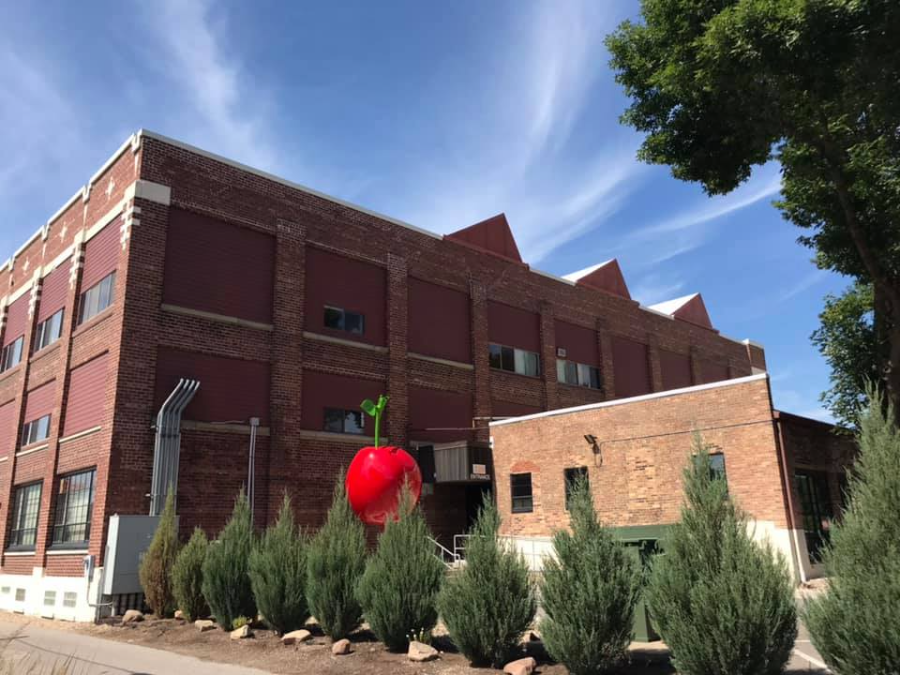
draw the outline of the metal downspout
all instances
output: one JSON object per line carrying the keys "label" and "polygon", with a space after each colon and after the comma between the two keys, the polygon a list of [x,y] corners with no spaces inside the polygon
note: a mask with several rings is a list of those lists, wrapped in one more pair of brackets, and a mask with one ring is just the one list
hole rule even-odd
{"label": "metal downspout", "polygon": [[177,493],[177,484],[181,434],[180,432],[181,414],[193,398],[200,386],[200,381],[182,378],[161,407],[157,419],[156,436],[151,494],[150,515],[157,516],[162,512],[166,496],[170,488]]}
{"label": "metal downspout", "polygon": [[260,421],[258,417],[252,417],[250,421],[251,430],[250,437],[248,477],[247,494],[250,507],[251,517],[251,522],[255,511],[255,458],[257,438],[257,434]]}
{"label": "metal downspout", "polygon": [[154,457],[150,499],[150,516],[158,515],[162,510],[158,503],[162,492],[160,486],[163,480],[163,473],[164,455],[166,450],[169,409],[172,401],[180,391],[184,380],[182,379],[169,395],[162,405],[157,416],[156,425],[156,433],[154,449]]}
{"label": "metal downspout", "polygon": [[177,491],[180,462],[181,430],[181,416],[184,410],[193,398],[199,388],[199,381],[193,380],[188,380],[182,396],[170,418],[170,422],[174,427],[170,442],[170,450],[169,455],[170,465],[168,470],[169,476],[169,485],[165,485],[166,493],[171,488],[177,501]]}

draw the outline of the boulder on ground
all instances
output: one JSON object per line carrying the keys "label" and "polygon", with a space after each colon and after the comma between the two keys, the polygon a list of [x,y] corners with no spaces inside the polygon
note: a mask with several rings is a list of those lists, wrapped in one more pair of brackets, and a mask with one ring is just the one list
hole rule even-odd
{"label": "boulder on ground", "polygon": [[312,638],[311,632],[305,629],[301,629],[287,633],[281,637],[282,645],[288,646],[308,641]]}
{"label": "boulder on ground", "polygon": [[437,659],[439,655],[438,651],[429,645],[415,641],[411,641],[409,646],[408,655],[409,660],[415,662],[425,662]]}
{"label": "boulder on ground", "polygon": [[342,639],[335,642],[332,646],[331,650],[333,655],[337,656],[350,654],[352,650],[350,641],[347,639]]}
{"label": "boulder on ground", "polygon": [[504,667],[503,672],[509,675],[532,675],[536,668],[537,664],[534,658],[530,657],[526,657],[509,663]]}
{"label": "boulder on ground", "polygon": [[206,619],[201,620],[196,620],[194,623],[195,627],[197,627],[200,632],[206,632],[212,630],[216,627],[214,621]]}
{"label": "boulder on ground", "polygon": [[232,640],[239,640],[248,638],[252,636],[251,628],[249,624],[246,624],[230,632],[230,636]]}
{"label": "boulder on ground", "polygon": [[144,621],[144,614],[138,610],[132,609],[125,612],[122,618],[122,625],[129,624]]}

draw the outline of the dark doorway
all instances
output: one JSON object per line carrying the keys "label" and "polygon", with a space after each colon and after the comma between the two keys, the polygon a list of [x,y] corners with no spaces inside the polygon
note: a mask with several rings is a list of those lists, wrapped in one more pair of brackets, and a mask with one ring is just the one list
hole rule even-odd
{"label": "dark doorway", "polygon": [[809,557],[812,562],[817,563],[821,561],[822,553],[824,548],[830,540],[830,528],[833,517],[833,513],[828,482],[828,476],[826,472],[809,470],[796,470],[795,475],[795,483],[803,514],[803,524]]}
{"label": "dark doorway", "polygon": [[466,511],[466,533],[470,530],[477,518],[480,509],[483,503],[484,494],[490,491],[490,483],[487,482],[483,484],[467,484],[465,487]]}

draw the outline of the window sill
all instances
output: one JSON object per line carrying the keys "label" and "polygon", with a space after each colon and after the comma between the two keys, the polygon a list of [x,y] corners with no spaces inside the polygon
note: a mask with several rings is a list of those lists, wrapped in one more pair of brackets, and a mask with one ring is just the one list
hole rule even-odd
{"label": "window sill", "polygon": [[491,366],[490,368],[491,372],[520,378],[524,378],[528,380],[540,382],[544,379],[539,375],[536,376],[519,373],[498,368]]}
{"label": "window sill", "polygon": [[408,357],[429,362],[461,369],[472,371],[475,367],[471,363],[463,362],[436,357],[413,352],[408,352]]}
{"label": "window sill", "polygon": [[47,449],[49,447],[49,443],[45,441],[41,441],[40,444],[34,444],[30,446],[23,446],[20,450],[16,452],[16,457],[24,456]]}
{"label": "window sill", "polygon": [[89,553],[86,542],[81,542],[77,547],[69,548],[64,545],[54,546],[47,550],[46,555],[49,556],[54,556],[85,555]]}
{"label": "window sill", "polygon": [[603,391],[602,388],[597,388],[580,385],[572,384],[564,382],[557,380],[558,386],[564,387],[571,390],[577,390],[591,392],[595,392],[602,395]]}
{"label": "window sill", "polygon": [[11,548],[6,550],[3,555],[7,557],[19,557],[34,556],[36,551],[33,548],[28,550],[24,549]]}
{"label": "window sill", "polygon": [[161,311],[173,314],[203,319],[210,321],[270,332],[275,330],[274,324],[269,323],[259,322],[234,316],[221,314],[182,306],[163,303],[161,306]]}
{"label": "window sill", "polygon": [[512,510],[512,514],[514,515],[529,514],[534,512],[532,508],[527,510]]}
{"label": "window sill", "polygon": [[102,426],[98,425],[69,435],[59,439],[59,443],[60,445],[88,436],[92,435],[102,430]]}
{"label": "window sill", "polygon": [[110,306],[78,326],[72,334],[73,338],[83,333],[112,316],[116,307],[115,303]]}
{"label": "window sill", "polygon": [[389,349],[385,346],[377,345],[350,338],[342,337],[326,334],[304,331],[303,336],[305,338],[318,341],[365,349],[382,353],[387,353]]}
{"label": "window sill", "polygon": [[41,359],[51,354],[60,347],[60,342],[61,338],[57,338],[53,343],[36,351],[31,355],[30,360],[32,364]]}
{"label": "window sill", "polygon": [[0,381],[14,374],[20,370],[24,364],[21,360],[19,363],[12,367],[0,373]]}

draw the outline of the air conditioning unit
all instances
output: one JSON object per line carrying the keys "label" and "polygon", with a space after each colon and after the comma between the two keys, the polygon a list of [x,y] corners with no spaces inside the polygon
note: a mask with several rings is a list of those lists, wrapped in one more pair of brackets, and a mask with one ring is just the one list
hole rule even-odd
{"label": "air conditioning unit", "polygon": [[565,348],[563,348],[559,347],[558,349],[557,347],[557,356],[560,358],[566,358],[567,356],[567,352]]}

